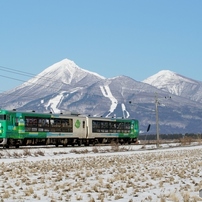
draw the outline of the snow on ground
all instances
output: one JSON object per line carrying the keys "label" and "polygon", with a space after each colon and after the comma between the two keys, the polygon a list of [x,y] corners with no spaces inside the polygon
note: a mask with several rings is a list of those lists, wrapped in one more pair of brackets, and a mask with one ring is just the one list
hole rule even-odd
{"label": "snow on ground", "polygon": [[157,149],[154,145],[144,147],[143,149],[142,145],[129,146],[89,147],[82,147],[36,148],[12,149],[8,150],[0,148],[0,201],[5,202],[25,202],[36,201],[53,202],[60,201],[111,202],[115,201],[122,202],[145,202],[150,201],[159,202],[172,201],[177,202],[185,201],[189,202],[202,201],[199,197],[199,190],[202,189],[202,145],[199,144],[194,146],[180,147],[173,145],[164,145]]}

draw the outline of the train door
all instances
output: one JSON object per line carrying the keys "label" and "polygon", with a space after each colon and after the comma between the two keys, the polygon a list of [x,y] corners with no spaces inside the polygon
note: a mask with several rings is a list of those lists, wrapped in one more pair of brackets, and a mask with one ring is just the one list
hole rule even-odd
{"label": "train door", "polygon": [[80,139],[85,139],[86,137],[87,130],[86,125],[86,117],[74,117],[73,120],[73,133],[74,137],[76,137]]}

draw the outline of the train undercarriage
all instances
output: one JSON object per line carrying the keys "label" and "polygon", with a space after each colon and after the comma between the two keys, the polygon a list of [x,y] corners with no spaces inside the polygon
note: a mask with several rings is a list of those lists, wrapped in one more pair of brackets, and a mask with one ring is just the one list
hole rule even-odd
{"label": "train undercarriage", "polygon": [[66,147],[69,146],[87,146],[91,145],[93,146],[97,145],[101,145],[118,144],[122,145],[129,144],[136,144],[137,142],[137,138],[93,138],[89,139],[71,138],[37,138],[21,139],[17,139],[5,138],[0,140],[0,146],[2,146],[4,148],[8,148],[13,147],[18,148],[21,146],[29,146],[48,145],[52,145],[57,147],[60,146]]}

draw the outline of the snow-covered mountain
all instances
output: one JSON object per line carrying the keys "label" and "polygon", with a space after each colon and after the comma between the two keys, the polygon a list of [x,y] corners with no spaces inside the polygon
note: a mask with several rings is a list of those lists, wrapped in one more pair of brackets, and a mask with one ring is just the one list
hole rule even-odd
{"label": "snow-covered mountain", "polygon": [[12,90],[0,95],[0,104],[1,108],[23,110],[33,110],[41,112],[51,111],[56,113],[69,111],[94,116],[102,116],[111,117],[113,116],[127,118],[137,118],[140,123],[140,131],[146,131],[148,124],[151,124],[151,133],[156,133],[156,117],[155,104],[157,100],[160,104],[158,105],[160,133],[188,133],[193,132],[198,133],[202,131],[201,100],[201,83],[169,71],[162,71],[142,82],[139,82],[127,76],[120,76],[112,78],[105,78],[97,73],[88,71],[79,67],[71,60],[65,59],[47,68],[38,75]]}
{"label": "snow-covered mountain", "polygon": [[[71,93],[74,91],[85,88],[98,81],[105,79],[105,78],[101,76],[96,73],[85,70],[77,66],[72,60],[65,59],[47,68],[38,75],[19,86],[10,91],[5,94],[0,95],[0,103],[2,108],[19,108],[30,103],[37,101],[43,101],[50,98],[55,97],[59,98],[55,95],[61,95]],[[37,106],[33,107],[36,108]]]}
{"label": "snow-covered mountain", "polygon": [[167,70],[162,70],[156,74],[144,80],[143,82],[149,84],[158,88],[166,92],[187,98],[188,98],[194,101],[201,102],[202,102],[202,83],[201,81],[197,81],[183,76],[174,72]]}

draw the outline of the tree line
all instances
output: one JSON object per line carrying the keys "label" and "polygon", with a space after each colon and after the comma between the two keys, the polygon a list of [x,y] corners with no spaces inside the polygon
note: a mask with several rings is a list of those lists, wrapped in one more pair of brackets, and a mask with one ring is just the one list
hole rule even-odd
{"label": "tree line", "polygon": [[[159,139],[164,140],[171,140],[176,139],[174,140],[179,139],[187,138],[198,139],[202,139],[202,134],[188,133],[184,134],[159,134]],[[155,134],[151,134],[147,135],[143,134],[140,134],[138,138],[140,140],[155,140],[157,139],[157,135]]]}

